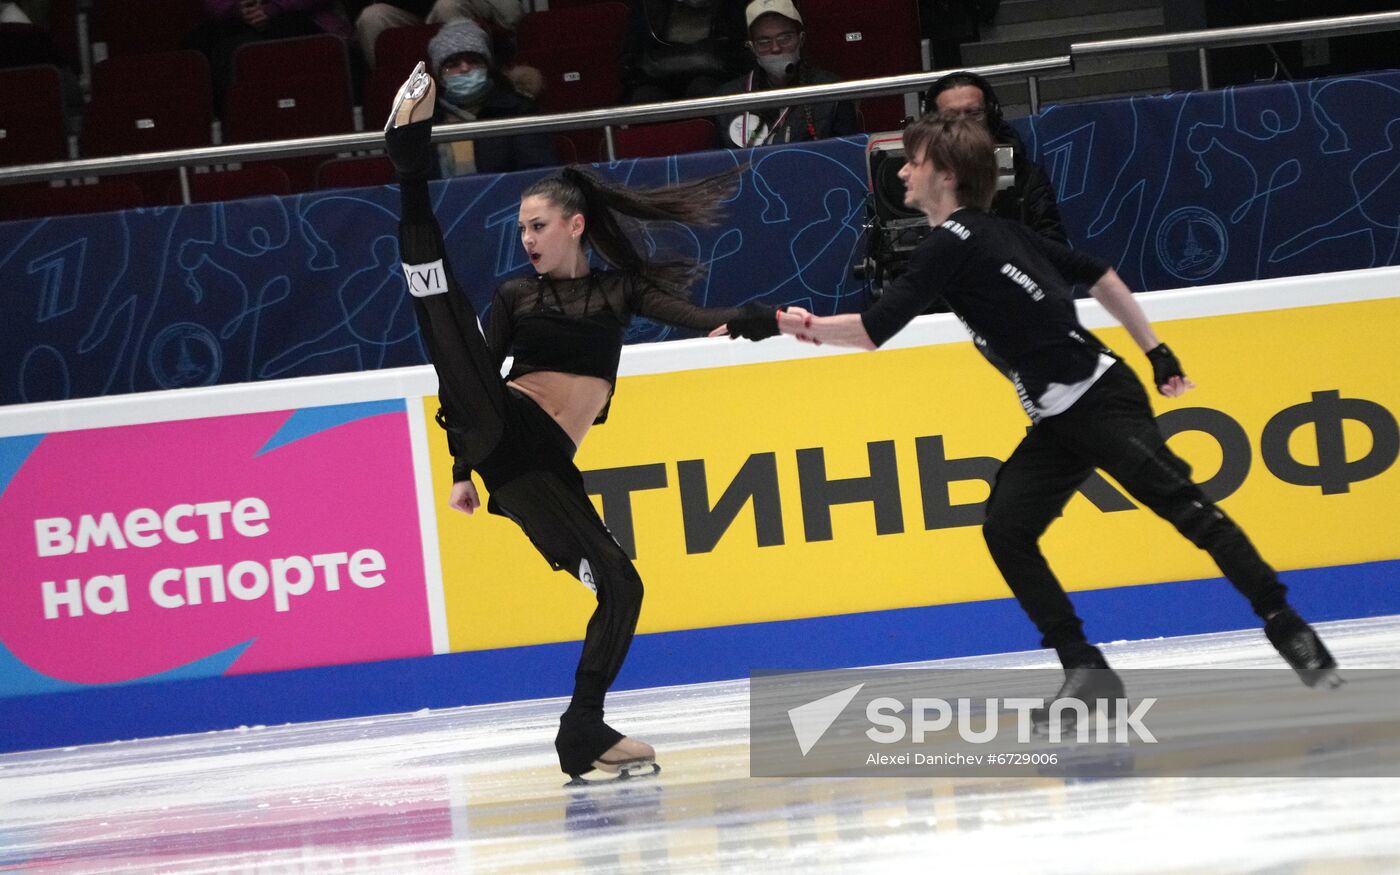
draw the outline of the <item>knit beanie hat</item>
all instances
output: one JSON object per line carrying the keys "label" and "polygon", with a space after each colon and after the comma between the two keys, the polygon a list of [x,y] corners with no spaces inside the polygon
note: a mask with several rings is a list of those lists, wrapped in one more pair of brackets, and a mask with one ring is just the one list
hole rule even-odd
{"label": "knit beanie hat", "polygon": [[483,56],[489,65],[493,62],[489,37],[482,28],[470,19],[462,19],[446,23],[429,43],[428,49],[434,75],[440,72],[445,61],[453,56],[464,53],[473,53]]}

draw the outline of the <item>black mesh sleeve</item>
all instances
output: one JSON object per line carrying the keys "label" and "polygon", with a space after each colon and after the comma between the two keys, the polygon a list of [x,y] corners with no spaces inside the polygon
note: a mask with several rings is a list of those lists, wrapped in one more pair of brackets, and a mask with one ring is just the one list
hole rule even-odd
{"label": "black mesh sleeve", "polygon": [[641,278],[632,277],[628,279],[627,297],[630,308],[637,315],[670,325],[703,332],[707,332],[745,314],[741,307],[708,308],[699,306],[673,293],[655,286]]}

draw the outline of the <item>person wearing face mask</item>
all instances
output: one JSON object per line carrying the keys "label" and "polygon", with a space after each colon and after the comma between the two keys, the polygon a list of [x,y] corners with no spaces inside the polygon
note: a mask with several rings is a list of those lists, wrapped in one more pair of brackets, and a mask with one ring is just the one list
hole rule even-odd
{"label": "person wearing face mask", "polygon": [[[494,65],[490,40],[484,30],[469,18],[445,24],[429,43],[429,54],[438,85],[437,120],[449,124],[536,114],[540,110],[533,100],[522,93]],[[476,173],[501,173],[557,165],[559,160],[551,138],[544,133],[527,133],[510,136],[485,138],[478,141],[465,140],[441,144],[438,150],[440,175],[444,177]]]}
{"label": "person wearing face mask", "polygon": [[[756,66],[748,73],[720,87],[716,94],[738,94],[787,87],[834,83],[840,80],[835,74],[812,65],[801,57],[805,37],[801,15],[791,0],[752,0],[745,9],[749,38],[748,44]],[[744,148],[763,145],[806,141],[851,135],[859,132],[859,125],[853,104],[849,100],[822,104],[804,104],[747,111],[715,118],[720,145],[727,148]]]}
{"label": "person wearing face mask", "polygon": [[[434,81],[419,68],[402,87],[386,128],[386,147],[400,180],[399,242],[404,271],[424,345],[439,378],[440,423],[454,460],[448,505],[470,515],[481,506],[474,475],[490,490],[487,511],[516,522],[554,570],[568,571],[597,596],[597,607],[585,630],[572,697],[560,720],[555,745],[562,771],[581,782],[656,773],[655,750],[604,723],[604,699],[627,654],[641,610],[644,585],[626,552],[610,534],[591,501],[573,455],[590,429],[606,420],[614,392],[625,332],[636,315],[699,332],[727,325],[729,334],[756,340],[778,334],[777,308],[753,302],[739,308],[702,308],[685,295],[703,268],[692,258],[650,259],[640,241],[640,221],[672,221],[698,225],[716,225],[737,181],[737,171],[650,190],[612,184],[574,166],[536,181],[522,193],[518,231],[531,268],[528,275],[506,279],[497,289],[484,326],[454,276],[429,192]],[[500,377],[506,356],[514,357],[509,376]]]}

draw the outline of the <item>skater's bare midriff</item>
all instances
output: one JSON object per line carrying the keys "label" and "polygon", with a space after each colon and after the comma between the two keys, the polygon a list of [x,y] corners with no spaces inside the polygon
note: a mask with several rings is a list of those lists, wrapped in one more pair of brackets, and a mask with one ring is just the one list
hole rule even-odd
{"label": "skater's bare midriff", "polygon": [[557,423],[578,447],[610,397],[611,384],[602,378],[554,371],[534,371],[507,383],[529,397]]}

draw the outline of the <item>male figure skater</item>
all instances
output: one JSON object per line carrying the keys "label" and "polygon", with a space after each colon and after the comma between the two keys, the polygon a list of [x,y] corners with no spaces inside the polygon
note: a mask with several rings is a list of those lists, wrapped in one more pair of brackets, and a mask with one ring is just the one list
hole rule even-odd
{"label": "male figure skater", "polygon": [[940,297],[967,327],[979,351],[1013,383],[1033,426],[999,471],[988,502],[983,532],[992,557],[1016,598],[1042,636],[1042,645],[1055,649],[1067,674],[1057,699],[1122,698],[1122,682],[1083,633],[1082,622],[1038,547],[1039,538],[1095,467],[1105,469],[1136,499],[1209,554],[1262,620],[1267,637],[1308,686],[1340,683],[1333,659],[1311,627],[1286,602],[1286,589],[1240,528],[1189,479],[1189,466],[1168,448],[1155,421],[1146,392],[1129,367],[1078,322],[1070,286],[1080,282],[1128,332],[1151,362],[1158,392],[1173,398],[1194,387],[1171,350],[1160,341],[1128,288],[1108,264],[1043,237],[1023,225],[987,213],[996,184],[994,144],[984,124],[959,114],[924,116],[904,131],[906,205],[924,212],[933,229],[911,256],[910,267],[866,313],[818,317],[796,308],[778,314],[779,329],[804,341],[876,349]]}

